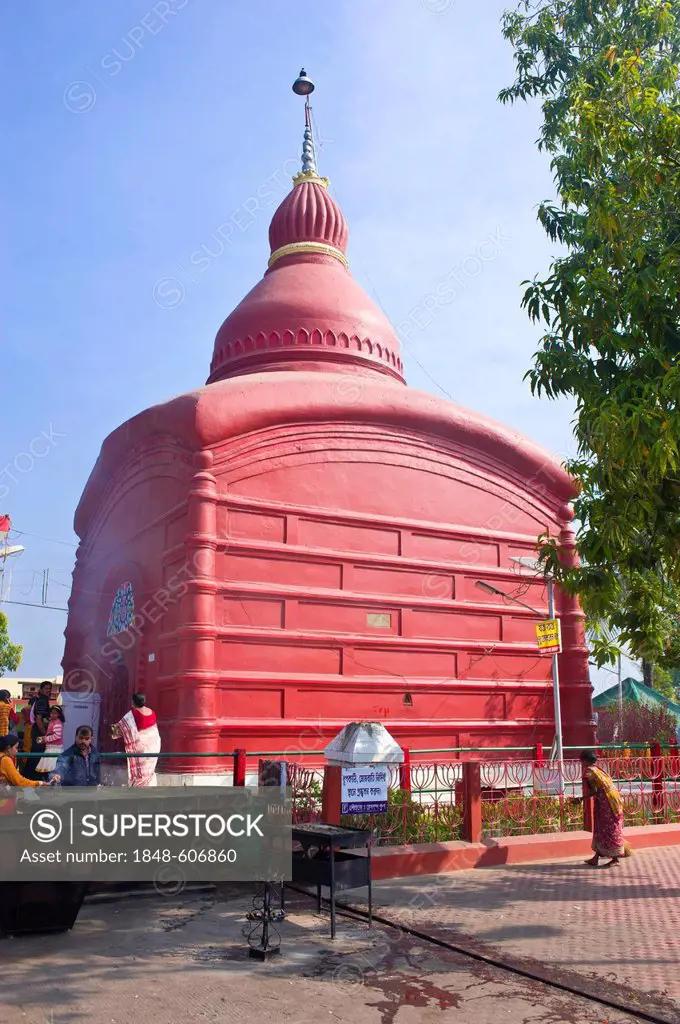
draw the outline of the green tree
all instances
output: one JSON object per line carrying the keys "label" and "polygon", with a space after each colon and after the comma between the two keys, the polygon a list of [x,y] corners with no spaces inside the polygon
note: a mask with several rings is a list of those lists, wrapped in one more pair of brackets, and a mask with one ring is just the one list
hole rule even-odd
{"label": "green tree", "polygon": [[671,671],[657,664],[652,665],[651,680],[651,687],[663,696],[675,701],[678,700],[673,682]]}
{"label": "green tree", "polygon": [[0,676],[8,671],[16,671],[21,661],[23,652],[23,646],[11,642],[9,637],[7,616],[4,612],[0,611]]}
{"label": "green tree", "polygon": [[579,594],[594,636],[594,656],[600,665],[613,657],[612,635],[636,655],[657,662],[664,657],[669,636],[677,626],[680,585],[680,171],[679,6],[668,0],[522,0],[518,9],[504,14],[503,32],[514,48],[516,78],[499,96],[502,102],[539,97],[543,116],[538,146],[550,155],[557,197],[540,203],[538,217],[549,237],[564,246],[544,279],[528,282],[522,303],[544,332],[528,376],[533,393],[552,399],[567,395],[575,400],[577,456],[566,465],[581,488],[574,505],[581,567],[565,570],[554,538],[542,537],[541,557],[570,592]]}

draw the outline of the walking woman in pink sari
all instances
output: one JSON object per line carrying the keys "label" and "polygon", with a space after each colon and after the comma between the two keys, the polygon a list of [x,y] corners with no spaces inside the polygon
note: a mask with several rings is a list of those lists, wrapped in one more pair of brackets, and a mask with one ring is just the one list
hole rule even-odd
{"label": "walking woman in pink sari", "polygon": [[116,738],[122,736],[128,757],[127,761],[128,783],[130,787],[151,787],[157,785],[156,770],[158,758],[150,755],[158,755],[162,747],[155,712],[146,706],[146,700],[144,694],[134,693],[130,710],[112,729],[112,736]]}
{"label": "walking woman in pink sari", "polygon": [[584,797],[594,797],[592,849],[595,855],[584,863],[597,869],[601,858],[606,858],[609,862],[603,866],[607,868],[617,865],[621,857],[629,857],[632,852],[630,844],[623,839],[624,820],[623,800],[611,777],[604,771],[596,766],[598,756],[591,750],[586,750],[581,753],[580,758],[583,770],[584,788]]}

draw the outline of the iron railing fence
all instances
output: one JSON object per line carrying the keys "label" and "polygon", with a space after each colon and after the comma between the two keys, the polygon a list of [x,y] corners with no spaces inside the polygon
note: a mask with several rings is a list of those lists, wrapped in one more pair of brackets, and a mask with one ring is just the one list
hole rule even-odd
{"label": "iron railing fence", "polygon": [[[389,767],[388,810],[386,814],[344,816],[343,825],[371,830],[375,845],[404,845],[465,839],[466,800],[479,802],[482,839],[583,830],[586,825],[581,761],[571,758],[560,763],[534,759],[498,759],[472,762],[454,761],[410,764],[408,782],[397,765]],[[626,825],[654,825],[680,822],[680,756],[670,755],[633,757],[620,755],[601,759],[600,766],[612,777],[623,798]],[[323,771],[300,764],[288,764],[288,779],[292,795],[294,822],[315,821],[322,817]],[[473,766],[479,769],[478,787],[465,787],[465,773]]]}
{"label": "iron railing fence", "polygon": [[[468,837],[476,805],[481,822],[480,838],[490,838],[571,831],[585,828],[581,762],[573,754],[582,748],[565,748],[570,755],[561,764],[535,755],[541,748],[456,748],[410,749],[405,765],[389,765],[388,812],[382,815],[353,815],[343,818],[344,824],[371,830],[376,846],[450,841]],[[600,766],[611,776],[622,795],[626,825],[680,824],[680,755],[677,747],[641,744],[599,746]],[[324,772],[321,751],[250,751],[238,749],[202,752],[163,751],[160,755],[138,755],[159,757],[159,773],[185,761],[204,762],[209,773],[214,760],[216,773],[228,775],[232,784],[255,783],[260,760],[285,760],[287,783],[291,791],[294,823],[321,820]],[[130,755],[119,752],[100,753],[103,762],[123,766]],[[470,785],[465,775],[474,769],[478,774]],[[19,760],[45,756],[19,753]]]}

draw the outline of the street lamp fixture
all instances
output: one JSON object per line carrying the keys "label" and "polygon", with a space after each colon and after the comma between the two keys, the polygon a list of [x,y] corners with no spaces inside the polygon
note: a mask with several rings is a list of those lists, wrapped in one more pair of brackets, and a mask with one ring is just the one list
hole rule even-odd
{"label": "street lamp fixture", "polygon": [[481,580],[476,582],[476,586],[490,593],[501,596],[505,599],[510,601],[523,607],[539,617],[543,617],[541,613],[532,607],[526,604],[517,598]]}
{"label": "street lamp fixture", "polygon": [[[5,596],[5,576],[7,560],[10,557],[19,555],[24,552],[25,547],[21,545],[7,545],[7,536],[5,533],[5,540],[4,545],[0,550],[0,603],[7,603]],[[7,594],[9,594],[11,588],[12,572],[10,567],[9,580],[9,584],[7,588]]]}
{"label": "street lamp fixture", "polygon": [[[555,735],[556,751],[558,761],[561,765],[563,759],[563,747],[561,709],[559,686],[559,672],[558,655],[553,653],[552,659],[553,694],[554,700]],[[535,576],[543,577],[547,585],[548,609],[549,620],[555,619],[554,590],[554,582],[551,574],[544,571],[537,559],[519,556],[511,556],[510,561],[522,568],[530,569]]]}

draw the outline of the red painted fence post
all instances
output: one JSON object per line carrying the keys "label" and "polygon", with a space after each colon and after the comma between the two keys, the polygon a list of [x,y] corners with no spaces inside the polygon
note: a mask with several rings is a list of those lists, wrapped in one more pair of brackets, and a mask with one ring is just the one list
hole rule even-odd
{"label": "red painted fence post", "polygon": [[335,825],[341,825],[341,766],[325,765],[324,772],[322,798],[322,822]]}
{"label": "red painted fence post", "polygon": [[246,750],[243,748],[237,748],[234,753],[233,785],[241,787],[245,786],[246,772]]}
{"label": "red painted fence post", "polygon": [[481,777],[481,771],[480,762],[463,762],[463,789],[464,793],[463,816],[463,827],[462,832],[464,841],[472,843],[481,843],[482,835]]}
{"label": "red painted fence post", "polygon": [[536,744],[535,749],[535,761],[541,765],[544,761],[544,749],[542,744]]}
{"label": "red painted fence post", "polygon": [[402,790],[410,793],[412,788],[411,783],[411,766],[410,751],[407,747],[403,749],[404,759],[403,763],[399,765],[399,788]]}
{"label": "red painted fence post", "polygon": [[661,748],[659,742],[655,742],[650,745],[650,751],[652,759],[652,807],[654,812],[659,812],[663,810],[664,800],[664,760],[661,755]]}

